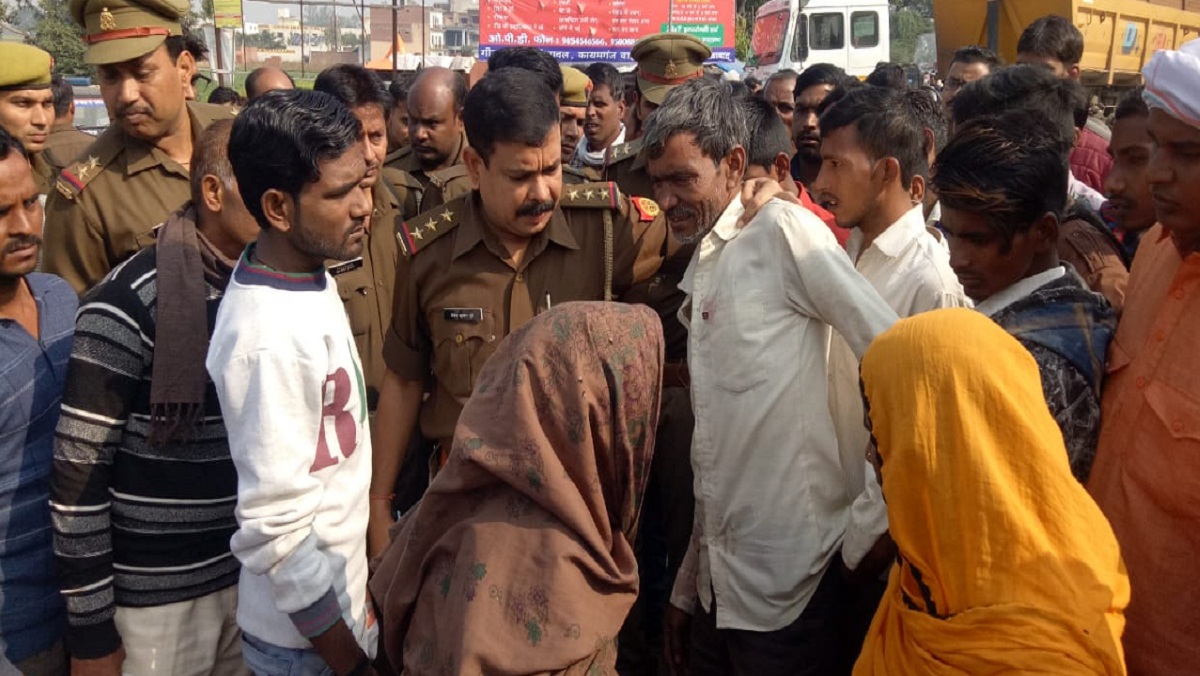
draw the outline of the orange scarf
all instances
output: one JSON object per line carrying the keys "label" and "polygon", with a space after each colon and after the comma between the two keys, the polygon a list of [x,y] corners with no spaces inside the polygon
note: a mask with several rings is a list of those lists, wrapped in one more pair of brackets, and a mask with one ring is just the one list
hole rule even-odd
{"label": "orange scarf", "polygon": [[543,313],[506,338],[486,364],[459,421],[450,458],[418,506],[393,529],[393,540],[371,581],[370,590],[381,611],[382,649],[395,671],[411,676],[426,674],[615,674],[615,638],[638,592],[637,568],[632,547],[657,425],[663,354],[662,331],[658,316],[644,306],[603,303],[568,303]]}
{"label": "orange scarf", "polygon": [[1071,474],[1061,434],[1045,405],[1037,366],[1030,354],[994,322],[974,311],[959,309],[928,312],[899,322],[871,345],[863,359],[862,378],[879,455],[890,530],[901,554],[854,671],[857,676],[891,674],[1125,674],[1120,642],[1130,587],[1113,532],[1097,506]]}

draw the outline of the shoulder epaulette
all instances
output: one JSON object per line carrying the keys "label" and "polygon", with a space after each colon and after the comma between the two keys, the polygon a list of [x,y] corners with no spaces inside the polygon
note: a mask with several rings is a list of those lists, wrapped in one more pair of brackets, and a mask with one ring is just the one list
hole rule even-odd
{"label": "shoulder epaulette", "polygon": [[610,150],[607,157],[606,166],[611,166],[611,165],[628,159],[637,157],[642,147],[642,139],[639,138],[633,141],[614,146]]}
{"label": "shoulder epaulette", "polygon": [[444,188],[451,182],[457,179],[467,178],[468,174],[465,164],[458,164],[429,173],[428,175],[430,182],[439,188]]}
{"label": "shoulder epaulette", "polygon": [[588,182],[564,187],[560,200],[560,207],[565,208],[589,208],[618,209],[621,202],[622,196],[615,182]]}
{"label": "shoulder epaulette", "polygon": [[107,165],[111,163],[123,149],[123,140],[115,137],[118,133],[115,128],[110,128],[89,147],[87,153],[61,171],[55,183],[56,190],[65,198],[72,201],[86,189],[87,185],[99,175]]}
{"label": "shoulder epaulette", "polygon": [[396,236],[402,253],[409,257],[414,256],[438,238],[454,229],[458,224],[457,215],[463,203],[462,199],[453,201],[421,214],[401,224]]}
{"label": "shoulder epaulette", "polygon": [[230,106],[204,103],[195,101],[191,101],[187,103],[189,111],[196,119],[200,124],[202,128],[206,128],[211,124],[219,120],[235,118],[239,111],[237,108]]}
{"label": "shoulder epaulette", "polygon": [[384,165],[390,165],[398,161],[405,159],[412,151],[411,146],[405,146],[386,155],[384,161]]}

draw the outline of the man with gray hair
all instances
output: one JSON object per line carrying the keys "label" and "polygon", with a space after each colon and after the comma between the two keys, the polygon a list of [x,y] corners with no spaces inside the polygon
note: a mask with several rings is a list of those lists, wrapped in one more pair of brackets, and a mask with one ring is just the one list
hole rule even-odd
{"label": "man with gray hair", "polygon": [[[745,210],[739,196],[746,164],[746,116],[723,83],[702,78],[673,89],[647,126],[643,141],[656,198],[676,239],[699,244],[680,286],[688,296],[679,316],[689,328],[688,356],[696,421],[691,460],[698,488],[692,542],[678,574],[667,619],[667,658],[676,674],[685,667],[694,675],[741,673],[828,674],[833,670],[834,621],[843,599],[843,565],[856,569],[874,542],[849,535],[858,527],[850,506],[860,494],[847,483],[827,399],[827,345],[835,328],[859,358],[873,338],[896,321],[896,314],[854,268],[823,221],[802,207],[776,199],[766,204],[742,230],[737,225]],[[859,545],[841,547],[842,539]]]}

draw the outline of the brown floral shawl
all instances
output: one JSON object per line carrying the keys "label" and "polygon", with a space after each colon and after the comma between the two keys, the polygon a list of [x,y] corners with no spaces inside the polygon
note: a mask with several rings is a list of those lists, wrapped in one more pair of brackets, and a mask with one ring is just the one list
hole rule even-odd
{"label": "brown floral shawl", "polygon": [[633,544],[657,426],[664,345],[659,318],[646,307],[608,303],[567,303],[541,314],[507,338],[488,362],[459,421],[450,458],[414,511],[394,528],[392,542],[369,585],[382,617],[381,651],[397,672],[412,676],[430,674],[615,674],[615,638],[639,590]]}

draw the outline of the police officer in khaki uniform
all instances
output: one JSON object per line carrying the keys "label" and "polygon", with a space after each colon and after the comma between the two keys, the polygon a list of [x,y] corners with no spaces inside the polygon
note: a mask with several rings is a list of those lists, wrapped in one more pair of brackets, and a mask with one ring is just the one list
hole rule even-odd
{"label": "police officer in khaki uniform", "polygon": [[415,215],[415,196],[396,190],[395,183],[402,180],[395,170],[382,168],[387,146],[386,127],[392,103],[390,95],[374,72],[355,64],[344,64],[328,68],[319,74],[313,86],[314,91],[323,92],[337,99],[351,110],[363,126],[363,143],[369,167],[374,167],[368,178],[372,183],[373,210],[367,225],[367,237],[361,256],[349,261],[331,261],[327,268],[335,280],[346,310],[363,369],[369,409],[374,412],[378,397],[378,389],[384,375],[383,349],[384,337],[391,320],[396,269],[399,252],[397,236],[404,219]]}
{"label": "police officer in khaki uniform", "polygon": [[427,211],[470,191],[470,183],[462,163],[463,151],[468,143],[462,130],[461,111],[467,92],[466,86],[459,74],[444,67],[431,67],[422,71],[410,88],[408,100],[410,145],[388,156],[385,166],[405,172],[414,179],[420,190],[420,211]]}
{"label": "police officer in khaki uniform", "polygon": [[[638,544],[639,564],[643,578],[643,589],[620,636],[618,670],[624,676],[656,673],[661,628],[655,610],[666,602],[662,589],[668,590],[689,543],[693,523],[694,501],[690,453],[694,420],[691,407],[686,363],[688,334],[676,316],[685,296],[678,287],[696,246],[689,244],[667,258],[655,276],[630,290],[625,299],[655,308],[662,322],[666,344],[662,403],[654,458]],[[644,122],[672,88],[703,75],[703,62],[711,56],[711,50],[695,37],[681,34],[662,34],[640,38],[630,51],[637,64],[640,118]],[[605,172],[605,179],[616,183],[623,192],[653,196],[653,186],[646,169],[641,139],[613,147]]]}
{"label": "police officer in khaki uniform", "polygon": [[[51,81],[55,119],[43,151],[44,158],[53,169],[55,178],[60,171],[68,166],[95,142],[96,137],[75,127],[75,116],[74,93],[71,85],[60,76],[54,76]],[[49,185],[54,185],[52,180]]]}
{"label": "police officer in khaki uniform", "polygon": [[18,43],[4,42],[0,44],[0,126],[24,146],[33,171],[39,194],[47,194],[54,179],[54,170],[43,156],[43,151],[55,120],[51,82],[52,59],[50,54],[36,47]]}
{"label": "police officer in khaki uniform", "polygon": [[[388,370],[380,395],[373,459],[369,548],[376,555],[387,542],[391,493],[408,442],[418,424],[426,437],[440,441],[442,457],[448,452],[456,421],[484,363],[504,337],[544,309],[566,301],[619,299],[635,282],[652,277],[660,264],[669,233],[652,200],[626,197],[611,182],[562,186],[560,170],[559,112],[553,94],[535,74],[519,69],[504,69],[488,74],[469,94],[463,114],[471,144],[465,157],[475,191],[407,223],[400,245],[410,254],[401,260],[397,273],[395,309],[385,348]],[[432,375],[432,397],[423,402],[426,383]]]}
{"label": "police officer in khaki uniform", "polygon": [[233,108],[189,102],[184,98],[196,69],[195,59],[185,46],[180,19],[189,9],[189,0],[70,0],[69,8],[74,19],[84,27],[85,61],[97,66],[99,85],[113,124],[86,153],[61,173],[47,203],[44,270],[65,278],[80,294],[96,284],[117,264],[154,241],[154,228],[189,198],[189,165],[194,139],[210,122],[235,115]]}
{"label": "police officer in khaki uniform", "polygon": [[562,160],[564,184],[572,185],[600,180],[598,173],[591,169],[581,170],[570,165],[583,132],[583,123],[586,117],[588,101],[592,91],[592,82],[581,70],[567,66],[561,66],[563,85],[560,99]]}

